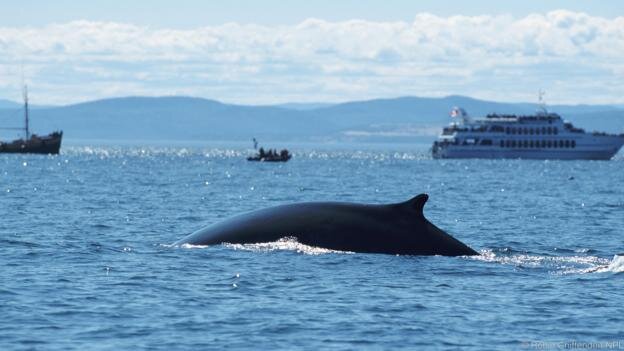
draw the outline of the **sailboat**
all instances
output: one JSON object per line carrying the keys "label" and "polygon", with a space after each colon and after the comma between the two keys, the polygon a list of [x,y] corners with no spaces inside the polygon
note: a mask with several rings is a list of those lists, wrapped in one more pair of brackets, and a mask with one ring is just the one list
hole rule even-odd
{"label": "sailboat", "polygon": [[44,154],[58,154],[60,149],[63,132],[61,131],[56,131],[44,136],[41,136],[30,132],[29,125],[29,112],[27,86],[24,86],[24,128],[0,128],[1,129],[9,129],[24,130],[25,134],[24,138],[19,139],[9,142],[4,142],[0,141],[0,153],[21,153]]}

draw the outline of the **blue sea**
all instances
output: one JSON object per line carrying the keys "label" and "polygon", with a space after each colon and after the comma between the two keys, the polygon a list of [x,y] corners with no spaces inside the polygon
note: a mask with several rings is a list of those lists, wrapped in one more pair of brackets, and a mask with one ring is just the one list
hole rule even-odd
{"label": "blue sea", "polygon": [[[295,157],[286,164],[252,163],[244,159],[251,151],[245,145],[230,143],[183,146],[91,145],[64,145],[59,156],[0,155],[0,350],[164,350],[283,349],[326,350],[503,349],[624,348],[624,256],[624,195],[624,158],[621,153],[612,161],[446,160],[431,160],[427,145],[389,144],[288,144]],[[175,247],[170,244],[194,231],[235,214],[269,206],[304,201],[340,201],[383,204],[405,201],[421,192],[430,194],[424,213],[431,222],[481,253],[476,257],[425,257],[333,252],[287,240],[263,244],[202,247]]]}

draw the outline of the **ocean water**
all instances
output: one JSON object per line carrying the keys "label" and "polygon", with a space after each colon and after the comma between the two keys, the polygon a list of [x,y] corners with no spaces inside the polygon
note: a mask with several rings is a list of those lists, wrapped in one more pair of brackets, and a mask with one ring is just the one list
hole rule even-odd
{"label": "ocean water", "polygon": [[[0,350],[224,349],[228,348],[336,350],[371,349],[527,349],[599,347],[624,348],[624,257],[617,255],[624,252],[624,159],[621,154],[611,161],[433,160],[428,154],[426,145],[302,145],[292,148],[295,157],[286,164],[249,163],[244,159],[249,151],[241,146],[68,146],[58,156],[0,155]],[[241,212],[290,202],[334,200],[367,203],[402,202],[423,191],[431,195],[424,212],[430,221],[481,253],[478,257],[422,257],[336,252],[305,246],[288,239],[266,244],[201,247],[175,247],[169,244],[202,227]]]}

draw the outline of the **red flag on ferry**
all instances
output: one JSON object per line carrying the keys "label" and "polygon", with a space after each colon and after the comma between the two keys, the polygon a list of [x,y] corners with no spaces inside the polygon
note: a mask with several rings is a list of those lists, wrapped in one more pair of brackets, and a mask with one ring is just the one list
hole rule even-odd
{"label": "red flag on ferry", "polygon": [[452,117],[456,117],[460,115],[460,112],[458,107],[454,107],[451,112],[450,115]]}

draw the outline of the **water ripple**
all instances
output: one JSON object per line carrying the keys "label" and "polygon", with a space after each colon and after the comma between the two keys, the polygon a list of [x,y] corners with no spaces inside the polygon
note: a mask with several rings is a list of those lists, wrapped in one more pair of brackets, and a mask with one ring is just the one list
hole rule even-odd
{"label": "water ripple", "polygon": [[[622,251],[624,184],[621,155],[611,162],[491,160],[432,160],[425,145],[292,145],[293,159],[285,164],[249,163],[244,157],[252,152],[246,144],[213,144],[186,146],[65,146],[59,156],[0,155],[0,280],[0,350],[29,349],[61,350],[72,349],[148,349],[152,350],[244,348],[269,349],[518,349],[530,340],[618,340],[624,322],[621,304]],[[424,257],[345,253],[306,246],[288,238],[272,243],[191,248],[168,245],[201,227],[232,215],[264,207],[299,201],[351,201],[367,203],[402,202],[423,191],[431,196],[424,213],[431,222],[482,253],[475,257]]]}

